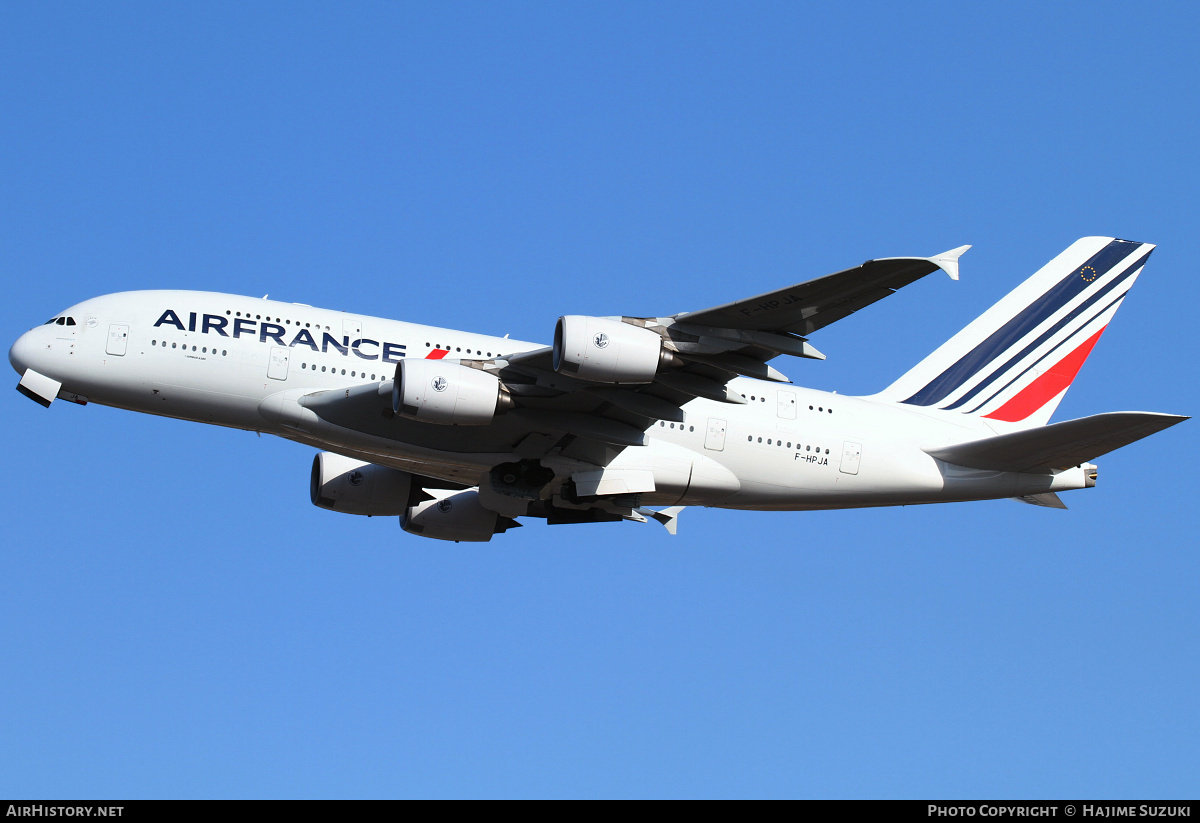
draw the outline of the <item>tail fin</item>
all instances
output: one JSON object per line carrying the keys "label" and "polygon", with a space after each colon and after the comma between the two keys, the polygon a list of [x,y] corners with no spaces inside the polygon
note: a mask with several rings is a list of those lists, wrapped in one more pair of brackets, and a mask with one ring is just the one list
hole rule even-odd
{"label": "tail fin", "polygon": [[1154,245],[1104,237],[1081,238],[876,397],[893,402],[985,418],[998,429],[1023,429],[1045,425],[1142,269]]}

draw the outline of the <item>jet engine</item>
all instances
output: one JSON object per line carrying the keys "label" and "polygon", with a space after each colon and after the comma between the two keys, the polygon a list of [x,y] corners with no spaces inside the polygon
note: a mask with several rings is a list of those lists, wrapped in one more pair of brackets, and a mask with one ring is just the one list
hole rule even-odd
{"label": "jet engine", "polygon": [[402,515],[407,511],[412,485],[412,476],[405,472],[365,462],[330,452],[320,452],[315,456],[312,467],[310,486],[310,497],[313,504],[322,508],[345,513],[372,516],[391,516]]}
{"label": "jet engine", "polygon": [[446,361],[414,359],[401,361],[398,365],[392,391],[393,411],[403,417],[429,423],[459,425],[485,425],[491,422],[495,414],[513,407],[513,400],[497,377],[485,371]]}
{"label": "jet engine", "polygon": [[510,528],[519,527],[519,523],[484,507],[481,502],[478,491],[473,489],[455,493],[429,490],[430,494],[443,495],[436,499],[422,501],[408,508],[406,513],[401,519],[401,525],[404,531],[424,537],[457,542],[489,542],[494,534],[503,532]]}
{"label": "jet engine", "polygon": [[660,364],[671,360],[673,355],[663,349],[661,337],[652,331],[614,319],[585,316],[562,316],[557,322],[554,338],[552,363],[555,371],[565,375],[595,382],[619,384],[645,384],[653,381]]}

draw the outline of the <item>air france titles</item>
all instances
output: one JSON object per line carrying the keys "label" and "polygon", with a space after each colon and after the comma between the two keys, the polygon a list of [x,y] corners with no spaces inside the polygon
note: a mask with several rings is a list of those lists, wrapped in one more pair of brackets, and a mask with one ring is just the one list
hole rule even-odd
{"label": "air france titles", "polygon": [[189,313],[186,325],[173,310],[166,310],[153,325],[157,327],[172,326],[181,331],[216,335],[235,338],[250,337],[264,343],[271,341],[278,346],[295,347],[302,346],[310,348],[313,352],[327,353],[331,347],[347,358],[351,352],[363,360],[396,363],[405,356],[405,345],[362,338],[351,340],[350,336],[343,336],[340,340],[326,332],[322,332],[320,346],[308,328],[297,329],[289,342],[283,341],[290,330],[275,323],[239,317],[234,318],[218,315]]}

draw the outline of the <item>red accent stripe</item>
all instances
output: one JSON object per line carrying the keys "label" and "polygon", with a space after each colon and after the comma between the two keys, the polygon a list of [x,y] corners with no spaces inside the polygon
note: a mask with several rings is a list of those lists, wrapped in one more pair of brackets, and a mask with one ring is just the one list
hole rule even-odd
{"label": "red accent stripe", "polygon": [[1018,422],[1026,419],[1067,388],[1071,383],[1106,327],[1106,325],[1046,372],[1042,374],[997,410],[983,417],[1008,422]]}
{"label": "red accent stripe", "polygon": [[448,354],[450,350],[434,349],[424,359],[438,360],[444,358],[446,354]]}

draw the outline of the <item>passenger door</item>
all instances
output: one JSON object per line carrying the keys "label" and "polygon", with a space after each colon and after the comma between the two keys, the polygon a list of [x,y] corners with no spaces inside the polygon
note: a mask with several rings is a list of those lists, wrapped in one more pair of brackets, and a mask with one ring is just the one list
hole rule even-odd
{"label": "passenger door", "polygon": [[289,349],[284,347],[272,347],[267,372],[268,378],[276,380],[285,380],[287,376],[290,353]]}
{"label": "passenger door", "polygon": [[121,324],[112,324],[109,328],[108,338],[106,346],[106,353],[111,355],[122,356],[126,355],[129,330],[129,326]]}
{"label": "passenger door", "polygon": [[717,451],[722,451],[724,446],[727,426],[727,421],[722,419],[710,418],[708,421],[708,425],[704,444],[706,449]]}
{"label": "passenger door", "polygon": [[779,390],[777,394],[778,417],[784,419],[795,420],[797,416],[797,400],[795,392]]}
{"label": "passenger door", "polygon": [[859,470],[862,448],[861,444],[849,441],[845,441],[843,447],[843,451],[840,468],[840,472],[851,475],[857,475]]}

